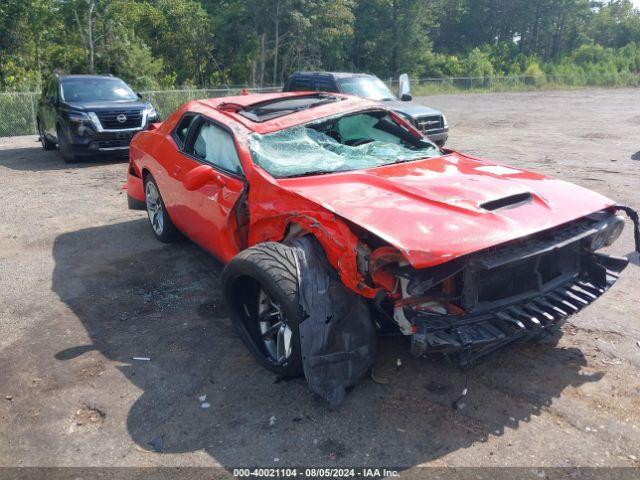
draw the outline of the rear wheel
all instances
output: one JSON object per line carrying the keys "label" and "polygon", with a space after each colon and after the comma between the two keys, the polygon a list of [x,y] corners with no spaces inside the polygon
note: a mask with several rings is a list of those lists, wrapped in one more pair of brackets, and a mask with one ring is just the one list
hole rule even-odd
{"label": "rear wheel", "polygon": [[153,233],[158,240],[165,243],[169,243],[175,239],[178,233],[176,228],[168,215],[158,187],[153,177],[149,173],[144,180],[144,188],[145,192],[146,208]]}
{"label": "rear wheel", "polygon": [[260,364],[267,369],[281,376],[294,377],[303,373],[298,325],[303,318],[298,299],[298,284],[297,265],[293,249],[280,243],[266,242],[245,250],[232,259],[224,270],[223,279],[226,300],[234,327],[249,350]]}
{"label": "rear wheel", "polygon": [[78,158],[72,153],[67,139],[61,127],[59,125],[57,128],[57,135],[58,145],[61,155],[66,163],[74,163],[78,162]]}
{"label": "rear wheel", "polygon": [[56,144],[46,137],[46,136],[42,127],[40,119],[38,119],[37,122],[37,128],[40,139],[42,146],[43,149],[49,151],[49,150],[53,150],[56,148]]}

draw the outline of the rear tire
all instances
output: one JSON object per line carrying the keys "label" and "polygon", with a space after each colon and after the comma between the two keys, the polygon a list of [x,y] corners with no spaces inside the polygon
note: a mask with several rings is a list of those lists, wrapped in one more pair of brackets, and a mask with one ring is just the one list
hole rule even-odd
{"label": "rear tire", "polygon": [[53,150],[56,148],[56,143],[47,138],[42,128],[40,119],[37,119],[37,128],[43,150],[44,150],[48,151]]}
{"label": "rear tire", "polygon": [[69,164],[73,163],[77,163],[79,161],[77,157],[72,154],[67,140],[61,127],[59,125],[57,128],[57,134],[58,146],[62,157],[65,162]]}
{"label": "rear tire", "polygon": [[287,377],[296,377],[302,375],[303,371],[299,332],[299,324],[303,319],[302,309],[299,305],[297,263],[293,249],[283,244],[272,242],[264,242],[241,252],[229,262],[223,273],[223,280],[225,299],[235,329],[250,352],[263,367],[280,376]]}
{"label": "rear tire", "polygon": [[179,233],[169,216],[158,187],[152,175],[148,173],[144,180],[144,187],[146,203],[146,208],[151,227],[155,237],[160,241],[164,243],[170,243],[175,240]]}

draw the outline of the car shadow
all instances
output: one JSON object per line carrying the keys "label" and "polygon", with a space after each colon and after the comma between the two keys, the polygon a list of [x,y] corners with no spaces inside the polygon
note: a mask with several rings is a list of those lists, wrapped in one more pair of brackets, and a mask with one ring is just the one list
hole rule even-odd
{"label": "car shadow", "polygon": [[0,149],[0,167],[4,167],[18,171],[31,171],[33,172],[88,168],[115,163],[122,163],[128,160],[123,156],[103,156],[89,157],[81,159],[77,162],[68,164],[64,161],[57,150],[46,151],[39,147],[39,143],[34,143],[34,147],[24,147],[18,148]]}
{"label": "car shadow", "polygon": [[[68,362],[96,349],[141,392],[127,414],[127,432],[140,448],[165,453],[205,451],[224,467],[296,465],[395,466],[406,469],[519,427],[559,397],[565,388],[599,380],[603,374],[580,372],[587,360],[579,349],[558,347],[552,343],[508,348],[464,374],[442,358],[414,359],[408,355],[405,337],[381,337],[374,378],[364,378],[348,395],[346,404],[332,412],[310,393],[303,378],[283,382],[258,366],[232,330],[221,296],[220,281],[221,265],[187,240],[166,247],[152,240],[147,221],[143,219],[61,234],[53,244],[54,267],[52,289],[82,323],[92,342],[57,351],[52,369],[70,369]],[[102,401],[115,410],[122,401],[118,391],[105,391]],[[466,385],[469,390],[462,409],[454,410],[451,405]],[[136,356],[151,360],[132,360]]]}

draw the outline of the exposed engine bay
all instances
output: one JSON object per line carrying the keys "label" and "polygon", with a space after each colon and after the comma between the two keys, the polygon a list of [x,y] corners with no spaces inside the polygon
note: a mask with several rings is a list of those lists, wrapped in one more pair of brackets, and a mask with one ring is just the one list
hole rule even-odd
{"label": "exposed engine bay", "polygon": [[430,268],[417,270],[409,266],[398,251],[384,246],[371,252],[369,273],[374,283],[384,287],[385,293],[377,296],[375,301],[381,313],[394,321],[402,333],[412,336],[411,349],[413,354],[442,353],[454,355],[461,365],[467,365],[505,344],[539,335],[544,331],[561,325],[566,318],[589,304],[615,283],[620,273],[628,265],[628,260],[598,253],[601,248],[611,245],[620,235],[624,227],[624,220],[611,211],[602,211],[554,229],[520,240],[479,252]]}

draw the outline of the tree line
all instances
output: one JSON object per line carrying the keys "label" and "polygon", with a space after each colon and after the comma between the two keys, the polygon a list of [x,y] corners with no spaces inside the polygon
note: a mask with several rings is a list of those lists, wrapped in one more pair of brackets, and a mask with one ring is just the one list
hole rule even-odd
{"label": "tree line", "polygon": [[38,90],[43,77],[52,72],[79,73],[113,73],[141,89],[230,84],[256,86],[280,83],[295,70],[341,70],[370,72],[387,79],[405,72],[418,77],[618,73],[640,72],[640,14],[628,0],[199,0],[1,0],[0,5],[0,90]]}

